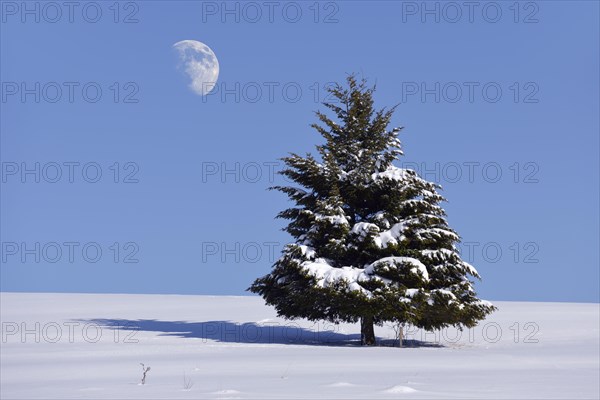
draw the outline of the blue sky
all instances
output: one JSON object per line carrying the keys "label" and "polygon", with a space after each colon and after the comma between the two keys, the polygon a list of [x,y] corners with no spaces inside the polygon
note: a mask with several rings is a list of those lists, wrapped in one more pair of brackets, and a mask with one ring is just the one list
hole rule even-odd
{"label": "blue sky", "polygon": [[[288,204],[282,194],[265,190],[282,179],[271,174],[282,167],[276,159],[289,153],[311,151],[320,138],[309,126],[325,97],[324,87],[354,71],[377,84],[376,102],[382,107],[400,103],[392,123],[406,127],[401,136],[406,156],[400,161],[443,185],[450,225],[463,237],[463,253],[484,277],[477,287],[482,298],[495,300],[599,302],[599,34],[597,2],[475,2],[472,10],[442,2],[275,2],[271,11],[261,3],[218,2],[164,1],[120,2],[117,15],[113,2],[77,3],[70,23],[68,9],[41,8],[28,15],[21,2],[2,2],[1,34],[1,222],[1,291],[221,294],[241,295],[254,278],[265,274],[288,237],[274,215]],[[215,52],[221,68],[216,92],[202,98],[191,90],[171,45],[185,39],[202,41]]]}

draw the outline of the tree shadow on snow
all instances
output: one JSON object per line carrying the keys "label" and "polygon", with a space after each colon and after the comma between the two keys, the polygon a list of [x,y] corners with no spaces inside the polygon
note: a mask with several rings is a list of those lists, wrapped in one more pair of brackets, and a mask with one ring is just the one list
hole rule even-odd
{"label": "tree shadow on snow", "polygon": [[[430,342],[413,339],[404,339],[402,343],[402,348],[442,348],[447,347],[438,342]],[[384,338],[379,340],[378,341],[378,345],[385,347],[398,347],[398,339],[392,339]]]}
{"label": "tree shadow on snow", "polygon": [[[123,332],[119,336],[122,341],[126,341],[130,331],[139,331],[156,332],[163,336],[168,336],[184,338],[193,338],[228,343],[278,344],[301,345],[350,346],[360,346],[360,334],[349,334],[338,332],[339,326],[332,324],[315,324],[309,329],[300,327],[296,322],[274,322],[263,324],[259,324],[251,322],[243,323],[237,323],[229,321],[211,321],[199,322],[177,321],[165,321],[150,319],[133,320],[129,319],[92,319],[77,321],[84,323],[114,330],[118,329]],[[425,342],[417,340],[405,340],[403,342],[403,347],[407,348],[424,347],[444,347],[437,343]],[[397,341],[385,338],[378,338],[378,346],[388,347],[397,346]],[[136,339],[135,335],[131,335],[132,340]]]}
{"label": "tree shadow on snow", "polygon": [[194,338],[214,341],[232,343],[323,345],[360,345],[360,335],[336,332],[337,326],[333,325],[328,326],[316,325],[311,329],[303,328],[293,322],[259,324],[253,323],[236,323],[229,321],[214,321],[198,322],[176,321],[113,319],[92,319],[78,322],[95,325],[105,328],[123,330],[122,338],[127,336],[127,331],[140,331],[157,332],[162,336],[171,336],[183,338]]}

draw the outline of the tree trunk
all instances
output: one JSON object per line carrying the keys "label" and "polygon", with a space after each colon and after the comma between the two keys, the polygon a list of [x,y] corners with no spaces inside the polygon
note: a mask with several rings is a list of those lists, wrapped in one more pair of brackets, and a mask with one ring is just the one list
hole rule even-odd
{"label": "tree trunk", "polygon": [[371,346],[375,345],[375,337],[374,328],[373,317],[369,316],[364,316],[366,317],[361,318],[361,345]]}
{"label": "tree trunk", "polygon": [[403,331],[403,327],[401,324],[399,327],[398,337],[399,343],[399,347],[402,348],[403,346],[403,340],[404,336]]}

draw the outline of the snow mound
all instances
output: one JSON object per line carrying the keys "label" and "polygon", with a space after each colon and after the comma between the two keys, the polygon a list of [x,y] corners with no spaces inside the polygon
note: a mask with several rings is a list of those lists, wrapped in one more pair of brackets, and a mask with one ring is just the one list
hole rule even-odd
{"label": "snow mound", "polygon": [[410,387],[406,386],[397,385],[387,389],[382,392],[387,393],[412,393],[417,392],[417,390]]}
{"label": "snow mound", "polygon": [[223,389],[225,390],[221,390],[213,392],[211,393],[213,394],[238,394],[242,393],[236,390],[230,389]]}
{"label": "snow mound", "polygon": [[325,385],[328,387],[354,387],[358,386],[358,385],[346,382],[336,382],[331,384]]}
{"label": "snow mound", "polygon": [[236,390],[230,389],[223,389],[225,390],[221,390],[210,393],[214,395],[227,396],[225,397],[217,397],[220,399],[238,399],[243,398],[238,396],[242,394],[242,392]]}

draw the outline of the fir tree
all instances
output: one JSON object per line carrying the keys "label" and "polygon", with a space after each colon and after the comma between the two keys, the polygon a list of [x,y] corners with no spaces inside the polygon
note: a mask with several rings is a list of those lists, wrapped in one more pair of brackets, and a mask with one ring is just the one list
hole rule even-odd
{"label": "fir tree", "polygon": [[477,298],[468,276],[480,278],[475,269],[462,260],[455,245],[461,238],[447,225],[445,211],[438,205],[445,200],[438,192],[440,185],[421,179],[415,171],[396,167],[392,164],[402,153],[398,135],[402,128],[387,129],[395,108],[374,110],[373,88],[349,75],[346,88],[339,85],[329,90],[338,102],[323,104],[334,113],[338,123],[323,113],[315,113],[322,124],[312,125],[326,141],[317,147],[320,160],[309,154],[303,157],[294,153],[283,159],[287,167],[282,174],[301,187],[279,186],[273,188],[285,193],[295,204],[277,215],[290,221],[285,230],[296,240],[284,248],[281,258],[275,262],[271,273],[255,281],[249,290],[264,297],[266,303],[274,306],[281,317],[326,320],[336,323],[361,321],[361,338],[364,345],[375,345],[374,325],[390,321],[430,329],[437,329],[448,326],[471,327],[495,309],[493,305]]}

